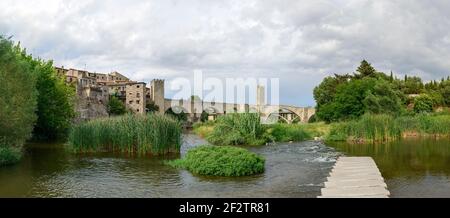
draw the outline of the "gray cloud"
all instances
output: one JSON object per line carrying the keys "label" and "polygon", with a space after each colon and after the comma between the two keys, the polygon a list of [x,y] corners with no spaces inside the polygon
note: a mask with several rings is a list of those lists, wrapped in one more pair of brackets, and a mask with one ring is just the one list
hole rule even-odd
{"label": "gray cloud", "polygon": [[312,90],[323,77],[335,73],[353,72],[361,59],[366,58],[380,71],[392,71],[400,76],[405,73],[423,76],[427,80],[440,78],[449,75],[450,63],[450,2],[446,0],[399,0],[395,1],[385,0],[318,0],[314,1],[298,0],[264,1],[203,1],[199,0],[187,1],[176,0],[146,1],[130,0],[86,1],[64,0],[32,1],[2,0],[0,4],[0,34],[12,35],[33,53],[47,59],[53,59],[57,65],[105,72],[117,70],[135,79],[148,81],[155,77],[169,79],[179,76],[191,76],[194,69],[202,69],[208,76],[229,77],[258,76],[265,77],[279,77],[281,84],[282,104],[313,105]]}

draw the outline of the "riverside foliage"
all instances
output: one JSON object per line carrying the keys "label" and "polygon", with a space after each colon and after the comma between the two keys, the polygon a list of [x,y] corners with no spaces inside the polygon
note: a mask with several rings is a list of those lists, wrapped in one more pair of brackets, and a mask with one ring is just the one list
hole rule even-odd
{"label": "riverside foliage", "polygon": [[327,132],[327,127],[324,123],[302,124],[291,124],[293,125],[279,123],[277,124],[261,124],[259,114],[255,113],[238,113],[234,114],[229,114],[220,117],[215,121],[210,121],[203,123],[194,124],[194,132],[198,135],[208,140],[211,144],[220,145],[262,145],[267,143],[276,142],[303,141],[311,139],[316,136],[320,136]]}
{"label": "riverside foliage", "polygon": [[400,139],[405,136],[423,136],[450,137],[450,115],[427,115],[423,114],[415,116],[406,116],[396,117],[389,115],[373,115],[365,114],[361,119],[337,123],[333,123],[327,139],[331,141],[358,141],[383,142]]}
{"label": "riverside foliage", "polygon": [[265,168],[265,160],[264,158],[245,149],[236,147],[224,146],[202,146],[189,150],[184,158],[167,162],[170,165],[177,168],[183,168],[188,170],[195,174],[211,176],[245,176],[263,173]]}
{"label": "riverside foliage", "polygon": [[126,153],[134,155],[159,155],[167,153],[179,153],[181,144],[181,137],[182,131],[180,122],[169,117],[155,114],[145,116],[137,115],[128,115],[104,119],[95,120],[80,124],[72,128],[69,138],[69,144],[75,153],[103,152],[115,152]]}
{"label": "riverside foliage", "polygon": [[45,61],[38,58],[34,58],[29,54],[18,44],[14,44],[10,39],[0,36],[0,93],[2,93],[0,100],[0,150],[0,165],[11,164],[20,160],[23,144],[33,136],[35,139],[54,139],[62,136],[66,136],[71,124],[71,121],[75,114],[73,105],[74,89],[64,83],[64,78],[58,76],[51,61]]}
{"label": "riverside foliage", "polygon": [[2,96],[0,98],[0,166],[12,164],[20,160],[22,146],[31,136],[34,124],[37,118],[35,111],[37,107],[37,92],[35,88],[36,80],[35,74],[32,73],[32,66],[27,62],[23,60],[21,54],[22,50],[18,46],[14,46],[11,41],[0,36],[0,92]]}

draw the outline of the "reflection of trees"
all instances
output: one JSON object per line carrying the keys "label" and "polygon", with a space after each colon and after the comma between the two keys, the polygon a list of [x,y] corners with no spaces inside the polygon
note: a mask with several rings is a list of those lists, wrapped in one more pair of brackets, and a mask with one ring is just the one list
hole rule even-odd
{"label": "reflection of trees", "polygon": [[385,144],[368,144],[364,145],[356,144],[352,145],[345,143],[332,143],[332,146],[348,155],[359,156],[370,156],[374,158],[383,175],[387,178],[402,176],[421,176],[427,173],[436,174],[441,174],[450,175],[450,139],[444,139],[436,140],[432,139],[409,139]]}

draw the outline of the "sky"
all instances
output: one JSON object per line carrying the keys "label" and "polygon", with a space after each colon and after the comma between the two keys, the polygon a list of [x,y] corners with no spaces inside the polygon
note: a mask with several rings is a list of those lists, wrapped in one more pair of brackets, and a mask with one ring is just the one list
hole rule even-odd
{"label": "sky", "polygon": [[[170,80],[180,77],[193,78],[194,70],[202,70],[204,77],[231,78],[280,78],[280,103],[301,106],[314,106],[313,89],[324,77],[338,73],[353,73],[362,59],[367,59],[377,70],[387,72],[393,71],[396,76],[411,75],[421,76],[425,81],[450,76],[450,1],[446,0],[297,0],[202,0],[103,0],[0,0],[0,35],[11,36],[35,56],[54,61],[54,65],[105,73],[117,71],[135,80],[148,82],[155,78]],[[168,91],[166,97],[175,94]]]}

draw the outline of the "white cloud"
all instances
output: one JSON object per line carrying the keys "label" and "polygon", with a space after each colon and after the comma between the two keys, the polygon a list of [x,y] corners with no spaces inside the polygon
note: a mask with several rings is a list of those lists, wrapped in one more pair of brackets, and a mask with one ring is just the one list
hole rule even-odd
{"label": "white cloud", "polygon": [[450,2],[446,0],[400,0],[396,1],[384,0],[327,0],[235,1],[168,0],[140,1],[136,0],[126,1],[116,0],[100,1],[50,0],[46,1],[2,0],[0,4],[0,34],[11,35],[31,52],[47,59],[54,59],[56,64],[105,72],[117,70],[137,80],[150,80],[155,77],[168,79],[180,76],[191,76],[193,69],[202,69],[206,75],[224,77],[260,76],[265,77],[279,77],[281,84],[282,104],[313,105],[312,89],[326,74],[352,72],[363,58],[368,59],[378,70],[393,71],[398,74],[408,73],[424,76],[426,80],[448,76],[450,69],[450,12]]}

